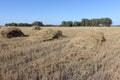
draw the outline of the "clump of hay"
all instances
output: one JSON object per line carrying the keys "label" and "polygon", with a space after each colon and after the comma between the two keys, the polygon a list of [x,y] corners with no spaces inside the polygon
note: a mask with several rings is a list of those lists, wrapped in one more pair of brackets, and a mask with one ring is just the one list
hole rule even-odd
{"label": "clump of hay", "polygon": [[47,29],[43,29],[39,31],[32,35],[35,37],[43,39],[45,41],[50,40],[57,39],[61,37],[62,37],[62,31],[58,30]]}
{"label": "clump of hay", "polygon": [[101,45],[102,45],[102,43],[106,41],[106,40],[103,33],[95,31],[94,31],[90,30],[92,31],[81,32],[83,33],[79,34],[79,36],[71,40],[69,45],[74,47],[78,47],[84,49],[90,49],[95,48]]}
{"label": "clump of hay", "polygon": [[2,37],[7,38],[20,37],[21,37],[25,36],[23,32],[18,28],[13,27],[9,27],[7,28],[3,28],[0,30],[1,34]]}
{"label": "clump of hay", "polygon": [[34,30],[40,30],[42,29],[38,26],[35,26],[31,29]]}

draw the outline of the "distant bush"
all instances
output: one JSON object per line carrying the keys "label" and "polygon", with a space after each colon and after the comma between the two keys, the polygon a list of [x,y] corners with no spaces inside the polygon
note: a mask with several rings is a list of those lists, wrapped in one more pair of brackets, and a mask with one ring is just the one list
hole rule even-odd
{"label": "distant bush", "polygon": [[42,29],[38,26],[34,26],[32,30],[40,30]]}

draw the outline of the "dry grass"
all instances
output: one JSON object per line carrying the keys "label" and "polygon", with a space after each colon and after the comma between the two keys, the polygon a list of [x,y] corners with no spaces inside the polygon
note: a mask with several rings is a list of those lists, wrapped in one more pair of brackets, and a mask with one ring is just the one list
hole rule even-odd
{"label": "dry grass", "polygon": [[50,40],[57,39],[61,37],[62,37],[62,31],[49,29],[41,29],[41,30],[36,32],[36,33],[33,34],[33,37],[41,38],[45,40]]}
{"label": "dry grass", "polygon": [[[65,38],[51,41],[43,42],[39,39],[35,39],[34,41],[28,39],[31,38],[36,31],[31,28],[28,28],[24,27],[20,29],[27,35],[31,35],[28,37],[21,37],[17,38],[7,39],[0,38],[0,80],[120,80],[120,34],[120,28],[115,28],[117,27],[111,28],[88,28],[90,27],[82,28],[84,27],[78,28],[77,27],[71,28],[63,28],[65,27],[57,28],[53,28],[51,27],[52,30],[61,30],[63,34],[63,35],[68,36]],[[34,36],[38,37],[40,35],[34,35]],[[106,39],[106,41],[103,40]],[[47,29],[49,28],[44,28]],[[95,47],[90,47],[93,46]]]}
{"label": "dry grass", "polygon": [[74,38],[70,41],[69,46],[73,46],[80,49],[82,48],[87,49],[95,49],[102,45],[102,43],[106,41],[106,40],[103,33],[97,31],[91,30],[85,30],[85,32],[83,32],[79,33],[78,37]]}

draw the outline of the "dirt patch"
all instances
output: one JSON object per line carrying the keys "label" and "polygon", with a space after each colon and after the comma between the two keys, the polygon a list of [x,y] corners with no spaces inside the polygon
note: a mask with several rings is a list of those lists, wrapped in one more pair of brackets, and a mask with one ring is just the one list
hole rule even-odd
{"label": "dirt patch", "polygon": [[9,27],[7,28],[2,28],[0,31],[2,37],[7,38],[20,37],[24,37],[25,36],[23,32],[18,28],[13,27]]}

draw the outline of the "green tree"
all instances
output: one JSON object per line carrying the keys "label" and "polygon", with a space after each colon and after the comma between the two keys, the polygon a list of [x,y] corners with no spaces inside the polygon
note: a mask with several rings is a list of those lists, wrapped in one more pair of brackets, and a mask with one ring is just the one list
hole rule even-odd
{"label": "green tree", "polygon": [[6,22],[5,26],[9,26],[8,22],[7,24]]}
{"label": "green tree", "polygon": [[23,27],[24,25],[24,23],[18,23],[17,26],[19,27]]}
{"label": "green tree", "polygon": [[82,24],[80,22],[76,21],[74,22],[74,26],[80,26]]}
{"label": "green tree", "polygon": [[81,20],[81,25],[84,26],[90,26],[90,20],[89,19],[85,19],[85,18]]}
{"label": "green tree", "polygon": [[108,26],[108,27],[112,25],[112,20],[109,18],[101,18],[100,20],[100,24],[103,26]]}
{"label": "green tree", "polygon": [[100,19],[91,19],[90,21],[90,25],[94,27],[95,26],[100,26]]}
{"label": "green tree", "polygon": [[43,23],[39,21],[36,21],[32,23],[32,26],[43,26]]}
{"label": "green tree", "polygon": [[60,25],[67,27],[72,27],[73,26],[73,22],[71,21],[62,21],[62,24]]}
{"label": "green tree", "polygon": [[72,27],[73,26],[73,22],[72,21],[68,21],[67,24],[67,26]]}
{"label": "green tree", "polygon": [[6,23],[5,26],[17,26],[17,23]]}
{"label": "green tree", "polygon": [[23,26],[30,27],[31,25],[32,24],[25,23],[6,23],[5,26],[10,26],[23,27]]}
{"label": "green tree", "polygon": [[66,21],[62,21],[62,25],[61,23],[62,26],[66,26],[67,22]]}

